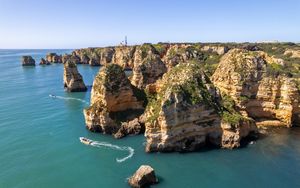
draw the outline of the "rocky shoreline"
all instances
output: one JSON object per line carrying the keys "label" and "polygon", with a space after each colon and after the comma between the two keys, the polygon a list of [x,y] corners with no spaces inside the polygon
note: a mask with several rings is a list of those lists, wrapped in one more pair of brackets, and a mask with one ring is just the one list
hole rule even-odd
{"label": "rocky shoreline", "polygon": [[[59,55],[51,52],[41,59],[40,65],[49,65],[53,63],[64,63],[64,86],[67,91],[74,92],[87,90],[82,78],[76,67],[77,64],[84,64],[92,66],[103,66],[94,80],[91,93],[91,106],[84,110],[86,125],[89,130],[114,135],[115,138],[121,138],[125,136],[144,133],[148,143],[145,148],[146,152],[167,151],[194,151],[206,145],[213,145],[223,148],[238,148],[242,139],[257,135],[258,127],[279,126],[288,127],[297,126],[300,120],[299,93],[300,59],[297,55],[300,50],[298,45],[291,43],[252,44],[248,43],[214,43],[210,44],[194,43],[164,43],[152,44],[146,43],[142,45],[78,49],[69,54]],[[33,57],[23,57],[23,65],[33,65]],[[132,70],[132,75],[127,77],[124,70]]]}
{"label": "rocky shoreline", "polygon": [[[81,64],[93,66],[103,66],[94,80],[91,93],[91,105],[83,111],[87,128],[91,131],[112,135],[116,138],[121,138],[129,135],[144,134],[146,139],[145,152],[193,152],[207,146],[231,149],[240,147],[247,141],[259,138],[259,133],[266,133],[266,128],[276,126],[289,128],[300,124],[300,59],[299,55],[300,46],[292,43],[249,44],[227,43],[203,44],[183,43],[185,44],[169,43],[150,44],[146,43],[142,45],[78,49],[69,54],[61,55],[51,53],[41,60],[40,65],[49,65],[53,63],[64,63],[64,87],[69,91],[86,91],[86,87],[76,65]],[[32,65],[32,58],[24,57],[23,64]],[[126,77],[125,70],[132,70],[132,75]],[[137,186],[135,182],[131,182],[132,186]]]}

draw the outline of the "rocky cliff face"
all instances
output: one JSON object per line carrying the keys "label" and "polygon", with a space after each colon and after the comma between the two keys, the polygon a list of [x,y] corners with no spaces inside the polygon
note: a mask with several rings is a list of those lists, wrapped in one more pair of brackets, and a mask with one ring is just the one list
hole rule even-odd
{"label": "rocky cliff face", "polygon": [[112,63],[120,65],[123,69],[132,69],[133,67],[134,59],[134,55],[136,47],[134,46],[129,46],[131,47],[125,46],[121,46],[119,47],[115,47],[115,52],[112,59]]}
{"label": "rocky cliff face", "polygon": [[[256,126],[249,120],[241,118],[233,122],[226,120],[238,116],[228,113],[222,104],[218,92],[197,63],[180,63],[163,76],[163,78],[156,83],[156,96],[149,104],[145,113],[147,119],[146,124],[146,130],[145,134],[147,141],[146,152],[160,151],[164,152],[177,151],[194,151],[208,144],[230,148],[239,147],[241,139],[248,136],[251,132],[256,132]],[[241,126],[244,124],[248,124],[248,126]],[[234,111],[233,113],[238,113]]]}
{"label": "rocky cliff face", "polygon": [[46,61],[52,63],[62,63],[62,56],[60,56],[55,53],[48,53],[46,56]]}
{"label": "rocky cliff face", "polygon": [[202,47],[201,50],[207,52],[213,52],[218,54],[221,55],[225,54],[229,49],[227,48],[229,47],[223,46],[216,46],[210,45],[206,45]]}
{"label": "rocky cliff face", "polygon": [[84,110],[85,119],[87,128],[92,131],[101,132],[108,134],[115,134],[119,130],[121,126],[121,122],[124,122],[132,120],[140,115],[143,111],[143,101],[141,101],[134,88],[126,76],[125,73],[119,65],[111,64],[102,68],[99,73],[96,77],[93,84],[91,95],[91,106]]}
{"label": "rocky cliff face", "polygon": [[263,52],[262,51],[252,52],[245,50],[233,49],[223,56],[219,65],[212,78],[213,83],[220,89],[222,93],[231,96],[234,100],[238,107],[238,110],[246,117],[250,117],[256,120],[257,125],[278,125],[290,127],[293,123],[298,125],[299,119],[299,94],[297,86],[294,79],[289,77],[288,75],[280,74],[280,68],[284,68],[277,60]]}
{"label": "rocky cliff face", "polygon": [[66,54],[62,56],[62,63],[64,63],[64,64],[68,62],[70,62],[74,64],[81,64],[80,58],[76,55],[72,54]]}
{"label": "rocky cliff face", "polygon": [[112,62],[112,58],[113,58],[115,52],[115,48],[113,47],[105,47],[107,48],[102,48],[100,52],[100,64],[104,66],[110,64]]}
{"label": "rocky cliff face", "polygon": [[43,58],[41,58],[40,63],[40,65],[50,65],[51,63],[47,61]]}
{"label": "rocky cliff face", "polygon": [[153,83],[157,80],[162,77],[162,76],[167,70],[166,66],[162,61],[159,54],[153,46],[149,44],[143,44],[145,45],[138,46],[135,51],[134,56],[133,74],[131,78],[131,83],[135,86],[139,88],[145,88],[148,84],[152,84]]}
{"label": "rocky cliff face", "polygon": [[87,87],[85,85],[81,75],[80,74],[77,69],[77,67],[75,63],[71,61],[67,61],[64,65],[64,87],[67,91],[72,92],[79,92],[86,91],[87,89]]}
{"label": "rocky cliff face", "polygon": [[168,69],[169,70],[181,62],[186,62],[190,60],[194,60],[199,61],[203,60],[204,57],[202,53],[201,54],[201,50],[200,46],[196,45],[176,44],[174,45],[170,45],[162,59],[165,63]]}
{"label": "rocky cliff face", "polygon": [[284,55],[288,55],[292,58],[300,58],[300,50],[295,50],[289,49],[285,51],[284,54]]}
{"label": "rocky cliff face", "polygon": [[22,66],[35,66],[35,60],[30,56],[22,56],[22,61],[21,59],[22,63]]}

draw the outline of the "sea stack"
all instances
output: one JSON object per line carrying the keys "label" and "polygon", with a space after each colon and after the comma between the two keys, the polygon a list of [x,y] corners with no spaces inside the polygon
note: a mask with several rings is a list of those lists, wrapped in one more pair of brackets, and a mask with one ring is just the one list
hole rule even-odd
{"label": "sea stack", "polygon": [[87,91],[87,87],[85,85],[81,75],[78,71],[77,67],[75,63],[70,61],[67,61],[64,65],[64,87],[67,91],[72,92],[82,92]]}
{"label": "sea stack", "polygon": [[50,65],[51,63],[47,61],[43,58],[41,58],[40,63],[40,65]]}
{"label": "sea stack", "polygon": [[146,129],[145,133],[146,139],[146,152],[173,152],[171,151],[186,152],[195,151],[206,145],[213,145],[226,148],[235,148],[240,146],[241,139],[249,136],[257,131],[256,127],[253,121],[245,118],[234,109],[234,103],[230,106],[223,104],[223,100],[219,94],[218,90],[214,87],[209,78],[204,72],[198,63],[192,62],[181,63],[174,67],[168,72],[156,83],[156,87],[153,99],[150,101],[145,113],[146,117]]}
{"label": "sea stack", "polygon": [[35,60],[30,56],[22,56],[22,66],[35,66]]}
{"label": "sea stack", "polygon": [[159,183],[158,182],[158,180],[155,174],[155,172],[153,168],[151,166],[147,165],[142,165],[134,174],[133,176],[128,179],[128,182],[131,187],[136,188],[142,188],[147,187],[151,185]]}
{"label": "sea stack", "polygon": [[62,56],[60,56],[55,53],[48,53],[46,56],[46,61],[47,61],[51,63],[62,63]]}
{"label": "sea stack", "polygon": [[[131,85],[130,82],[126,76],[124,71],[121,66],[115,64],[111,64],[102,68],[99,73],[95,78],[92,89],[91,94],[91,106],[84,110],[84,114],[87,128],[92,131],[105,133],[106,134],[115,134],[121,127],[121,123],[133,120],[143,113],[143,102],[139,94],[138,90]],[[127,126],[123,126],[124,128]]]}
{"label": "sea stack", "polygon": [[156,81],[161,78],[163,74],[167,72],[167,68],[165,64],[160,58],[159,52],[150,44],[144,44],[142,45],[137,47],[133,57],[134,59],[133,70],[133,74],[131,78],[131,83],[138,88],[143,89],[149,84],[153,84]]}

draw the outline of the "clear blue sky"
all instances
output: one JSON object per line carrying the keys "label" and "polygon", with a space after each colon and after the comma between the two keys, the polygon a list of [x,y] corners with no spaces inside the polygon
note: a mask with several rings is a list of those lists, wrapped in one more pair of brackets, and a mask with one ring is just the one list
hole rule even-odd
{"label": "clear blue sky", "polygon": [[80,48],[92,46],[102,46],[119,44],[127,34],[129,44],[137,44],[147,42],[165,42],[169,41],[176,42],[211,42],[218,41],[223,42],[234,41],[238,42],[251,41],[274,40],[300,42],[300,0],[180,0],[105,0],[0,0],[0,48]]}

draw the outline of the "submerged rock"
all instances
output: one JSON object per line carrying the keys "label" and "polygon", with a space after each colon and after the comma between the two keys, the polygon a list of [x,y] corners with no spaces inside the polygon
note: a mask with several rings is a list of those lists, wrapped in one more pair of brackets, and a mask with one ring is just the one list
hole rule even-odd
{"label": "submerged rock", "polygon": [[76,64],[70,61],[67,61],[64,65],[64,87],[67,91],[72,92],[80,92],[87,91],[87,87],[85,85],[81,75],[78,71],[77,68]]}
{"label": "submerged rock", "polygon": [[154,184],[158,183],[158,180],[155,174],[155,172],[153,168],[151,166],[147,165],[142,165],[134,174],[133,176],[128,179],[128,182],[131,187],[138,188],[143,188],[151,185]]}
{"label": "submerged rock", "polygon": [[35,60],[30,56],[22,56],[22,66],[35,66]]}
{"label": "submerged rock", "polygon": [[102,68],[99,73],[96,77],[93,84],[91,95],[91,106],[84,110],[85,119],[87,128],[92,131],[101,132],[108,134],[115,134],[121,127],[121,122],[124,122],[132,120],[140,115],[144,111],[143,102],[138,96],[136,91],[126,76],[122,68],[119,65],[111,64]]}

